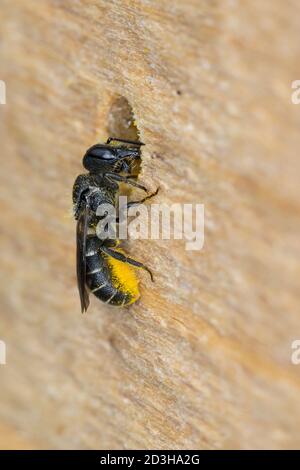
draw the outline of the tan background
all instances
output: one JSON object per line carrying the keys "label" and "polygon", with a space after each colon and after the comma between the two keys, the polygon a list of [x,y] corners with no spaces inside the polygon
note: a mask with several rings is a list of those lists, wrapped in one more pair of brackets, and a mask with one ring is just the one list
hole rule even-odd
{"label": "tan background", "polygon": [[[300,337],[299,302],[299,146],[300,106],[291,104],[291,81],[300,79],[299,2],[276,0],[215,1],[46,0],[1,0],[0,77],[7,85],[7,106],[1,106],[1,309],[0,338],[7,343],[7,366],[0,366],[0,447],[67,448],[283,448],[300,446],[300,367],[291,365],[291,340]],[[93,299],[88,315],[81,316],[75,278],[74,222],[71,215],[71,188],[76,175],[82,171],[81,158],[87,146],[107,137],[110,107],[120,95],[127,98],[134,111],[137,125],[144,143],[141,180],[151,189],[162,187],[156,202],[204,202],[206,211],[205,247],[201,252],[186,252],[182,241],[130,241],[126,250],[151,267],[157,279],[153,286],[146,275],[140,274],[142,297],[139,303],[126,310],[114,310]]]}

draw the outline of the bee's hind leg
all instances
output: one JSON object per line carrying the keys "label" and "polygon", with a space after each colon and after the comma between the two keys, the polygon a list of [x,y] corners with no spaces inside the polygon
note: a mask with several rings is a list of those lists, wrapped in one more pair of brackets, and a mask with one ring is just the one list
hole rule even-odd
{"label": "bee's hind leg", "polygon": [[152,273],[151,270],[142,263],[124,255],[123,253],[116,251],[106,246],[101,246],[101,251],[102,251],[113,258],[122,262],[130,264],[139,268],[141,268],[148,272],[151,278],[151,281],[154,282],[154,278]]}

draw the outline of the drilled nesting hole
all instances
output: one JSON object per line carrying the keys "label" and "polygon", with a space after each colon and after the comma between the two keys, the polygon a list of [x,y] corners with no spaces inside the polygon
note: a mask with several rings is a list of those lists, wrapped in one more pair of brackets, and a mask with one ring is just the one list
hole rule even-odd
{"label": "drilled nesting hole", "polygon": [[[125,97],[118,97],[113,103],[110,109],[108,116],[108,122],[107,127],[108,131],[108,135],[117,138],[121,138],[130,140],[135,141],[140,141],[139,133],[134,116],[133,110],[128,101]],[[140,169],[140,163],[135,166],[134,173],[139,175]]]}
{"label": "drilled nesting hole", "polygon": [[134,118],[133,110],[129,103],[127,99],[123,97],[118,97],[113,103],[109,112],[108,119],[108,131],[112,136],[132,140],[139,140],[139,134]]}

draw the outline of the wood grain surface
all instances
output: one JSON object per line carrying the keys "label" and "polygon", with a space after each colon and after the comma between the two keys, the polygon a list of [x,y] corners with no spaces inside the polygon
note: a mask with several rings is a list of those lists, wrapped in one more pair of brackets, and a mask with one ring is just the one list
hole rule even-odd
{"label": "wood grain surface", "polygon": [[[17,437],[13,445],[6,442],[7,426],[32,448],[81,449],[150,449],[291,448],[300,446],[300,368],[291,363],[291,342],[300,337],[299,302],[299,205],[299,145],[300,107],[291,103],[291,82],[300,78],[299,1],[178,0],[41,0],[1,0],[0,47],[0,79],[7,83],[7,105],[0,105],[1,127],[1,223],[0,338],[7,343],[7,364],[0,367],[0,447],[23,447]],[[156,281],[153,285],[146,275],[139,273],[142,297],[138,303],[122,311],[102,304],[94,298],[87,314],[81,316],[75,276],[75,225],[72,217],[71,196],[73,181],[82,170],[81,159],[87,147],[106,138],[115,124],[112,110],[120,98],[126,98],[134,112],[136,126],[145,145],[140,179],[149,189],[162,188],[155,202],[205,203],[205,244],[201,252],[186,251],[183,240],[132,240],[126,243],[126,251],[152,268]]]}

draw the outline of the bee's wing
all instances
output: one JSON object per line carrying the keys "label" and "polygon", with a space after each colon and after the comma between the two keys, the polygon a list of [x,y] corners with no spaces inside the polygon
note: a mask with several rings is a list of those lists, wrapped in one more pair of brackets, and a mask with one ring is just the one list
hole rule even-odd
{"label": "bee's wing", "polygon": [[82,313],[86,311],[89,305],[89,296],[86,284],[86,241],[88,225],[89,208],[85,205],[81,211],[78,218],[77,225],[76,235],[77,249],[77,280],[80,298],[81,303],[81,307]]}

